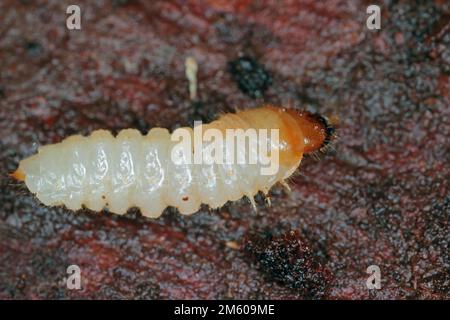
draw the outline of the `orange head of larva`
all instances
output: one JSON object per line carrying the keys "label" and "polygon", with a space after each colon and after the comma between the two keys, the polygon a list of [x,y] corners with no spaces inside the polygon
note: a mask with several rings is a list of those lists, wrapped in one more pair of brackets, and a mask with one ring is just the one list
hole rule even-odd
{"label": "orange head of larva", "polygon": [[291,109],[286,111],[296,120],[297,124],[302,131],[304,140],[304,153],[308,153],[316,151],[324,148],[331,142],[335,135],[335,126],[330,123],[328,119],[318,114],[314,114],[307,111],[298,111]]}

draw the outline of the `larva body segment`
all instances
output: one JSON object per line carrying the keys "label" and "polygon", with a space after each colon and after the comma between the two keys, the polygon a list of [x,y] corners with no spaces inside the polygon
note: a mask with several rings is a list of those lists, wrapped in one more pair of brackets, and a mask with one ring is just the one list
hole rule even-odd
{"label": "larva body segment", "polygon": [[[203,131],[213,128],[223,132],[227,129],[279,129],[279,141],[277,145],[271,144],[270,148],[279,149],[279,169],[274,175],[260,175],[260,164],[194,164],[184,160],[185,154],[181,154],[176,164],[171,157],[171,152],[177,142],[171,140],[171,135],[167,129],[153,128],[144,137],[139,131],[132,129],[121,130],[115,138],[109,131],[97,130],[87,137],[77,135],[69,137],[59,143],[40,147],[38,153],[20,162],[19,167],[13,175],[17,180],[24,180],[28,188],[46,206],[63,205],[72,210],[80,209],[83,205],[92,210],[97,211],[107,208],[112,212],[123,215],[129,207],[140,207],[142,214],[151,217],[158,217],[168,205],[175,207],[183,214],[191,214],[197,212],[202,202],[214,208],[220,207],[228,201],[235,201],[244,196],[252,197],[259,191],[267,192],[275,183],[286,180],[298,167],[304,153],[318,149],[326,138],[326,129],[317,118],[305,113],[265,106],[232,114],[226,114],[209,124],[203,125]],[[241,147],[235,151],[246,157],[254,151],[250,146]],[[205,151],[209,144],[204,143],[201,152]],[[223,153],[230,152],[225,143]],[[192,135],[193,129],[184,128]],[[268,141],[258,141],[259,146]]]}

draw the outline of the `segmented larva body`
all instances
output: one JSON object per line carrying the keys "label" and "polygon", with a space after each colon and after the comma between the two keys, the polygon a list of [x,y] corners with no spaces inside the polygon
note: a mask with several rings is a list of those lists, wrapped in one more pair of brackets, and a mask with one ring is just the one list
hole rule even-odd
{"label": "segmented larva body", "polygon": [[[271,147],[279,149],[279,171],[272,175],[260,175],[260,164],[176,164],[171,159],[171,149],[177,143],[171,140],[171,135],[167,129],[153,128],[145,135],[134,129],[124,129],[115,137],[107,130],[98,130],[86,137],[78,135],[71,136],[58,143],[40,147],[38,153],[20,162],[19,167],[12,175],[18,180],[23,180],[28,188],[46,206],[64,205],[71,210],[77,210],[84,206],[97,212],[105,208],[114,213],[123,214],[131,207],[139,207],[143,215],[150,217],[158,217],[168,205],[175,207],[183,214],[191,214],[197,212],[202,202],[213,208],[221,207],[228,201],[235,201],[246,195],[253,201],[253,196],[260,191],[266,193],[276,182],[284,182],[298,167],[304,153],[316,150],[327,140],[327,127],[321,118],[308,113],[276,108],[271,106],[265,106],[255,109],[251,109],[232,114],[224,114],[217,120],[205,125],[203,129],[212,128],[222,130],[233,128],[279,129],[279,144]],[[252,153],[247,147],[236,152]]]}

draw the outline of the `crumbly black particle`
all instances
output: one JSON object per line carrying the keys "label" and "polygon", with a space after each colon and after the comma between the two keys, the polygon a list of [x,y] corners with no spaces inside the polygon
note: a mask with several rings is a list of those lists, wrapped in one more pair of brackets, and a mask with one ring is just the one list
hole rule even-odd
{"label": "crumbly black particle", "polygon": [[43,51],[44,50],[41,44],[37,42],[33,41],[28,41],[30,42],[25,43],[25,47],[29,55],[35,57],[40,55]]}
{"label": "crumbly black particle", "polygon": [[264,93],[272,83],[272,78],[271,74],[267,71],[263,65],[259,63],[254,59],[248,56],[244,56],[229,62],[229,70],[233,79],[237,84],[240,90],[244,93],[253,98],[258,98],[262,97]]}
{"label": "crumbly black particle", "polygon": [[244,249],[247,254],[252,257],[259,267],[269,278],[278,282],[285,286],[297,291],[304,297],[309,298],[322,298],[326,293],[331,277],[329,270],[322,266],[306,243],[296,231],[288,231],[283,236],[276,237],[268,233],[251,234],[247,240]]}

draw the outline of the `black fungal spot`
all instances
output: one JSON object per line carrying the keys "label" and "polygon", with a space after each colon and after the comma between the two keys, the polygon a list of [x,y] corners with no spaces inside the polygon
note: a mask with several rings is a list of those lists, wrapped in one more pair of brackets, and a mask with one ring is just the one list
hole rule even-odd
{"label": "black fungal spot", "polygon": [[37,42],[33,41],[30,41],[25,44],[25,49],[27,50],[27,54],[31,56],[36,57],[40,55],[43,51],[43,48],[41,44]]}
{"label": "black fungal spot", "polygon": [[263,65],[258,63],[255,59],[245,56],[229,62],[228,66],[230,72],[233,79],[237,84],[240,90],[244,93],[253,98],[258,98],[262,97],[264,93],[272,83],[272,78],[271,74],[267,71]]}
{"label": "black fungal spot", "polygon": [[327,292],[328,285],[331,279],[331,273],[321,265],[305,242],[296,231],[289,231],[279,237],[275,237],[270,233],[266,232],[257,234],[251,234],[248,238],[244,247],[245,252],[257,263],[260,269],[271,279],[299,292],[303,297],[310,298],[319,298],[324,296]]}

